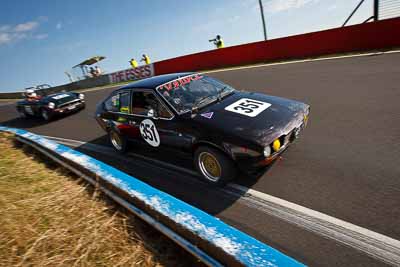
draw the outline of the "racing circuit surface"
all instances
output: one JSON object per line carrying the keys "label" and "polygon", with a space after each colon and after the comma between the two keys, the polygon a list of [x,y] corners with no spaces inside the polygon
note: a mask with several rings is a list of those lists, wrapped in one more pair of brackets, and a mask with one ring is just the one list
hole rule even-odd
{"label": "racing circuit surface", "polygon": [[[260,193],[268,194],[348,222],[400,241],[400,141],[400,53],[388,54],[248,68],[216,72],[209,74],[239,89],[264,93],[299,100],[311,105],[310,121],[301,138],[284,153],[282,159],[278,160],[259,177],[242,175],[236,183]],[[149,151],[136,151],[133,147],[130,154],[123,157],[112,152],[107,138],[94,119],[95,105],[114,89],[110,88],[86,92],[87,108],[80,113],[48,123],[37,120],[27,120],[19,119],[14,105],[0,105],[0,123],[12,127],[23,128],[39,134],[78,141],[63,140],[71,145],[148,183],[218,217],[228,223],[306,264],[313,266],[385,266],[384,260],[369,255],[361,249],[356,249],[339,237],[335,240],[321,233],[313,226],[291,222],[275,216],[265,207],[260,199],[256,201],[242,192],[233,193],[211,187],[197,180],[191,169],[191,161],[176,155],[162,155]],[[144,154],[144,158],[131,153]]]}

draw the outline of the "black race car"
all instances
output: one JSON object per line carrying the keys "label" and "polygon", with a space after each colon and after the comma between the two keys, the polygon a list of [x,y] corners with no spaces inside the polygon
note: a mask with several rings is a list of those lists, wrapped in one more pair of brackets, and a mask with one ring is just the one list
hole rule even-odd
{"label": "black race car", "polygon": [[53,94],[46,96],[37,95],[36,90],[28,88],[25,93],[25,99],[21,101],[17,102],[16,108],[18,112],[22,118],[35,117],[40,117],[47,121],[51,120],[55,117],[74,112],[85,108],[85,98],[84,94],[72,92],[65,92]]}
{"label": "black race car", "polygon": [[102,128],[108,133],[111,143],[117,151],[122,152],[126,151],[129,141],[134,141],[142,145],[166,151],[177,151],[186,153],[194,159],[194,165],[204,179],[210,183],[222,185],[235,177],[237,170],[250,171],[262,168],[270,163],[296,139],[301,131],[306,125],[310,109],[309,105],[300,102],[253,92],[238,91],[228,85],[206,75],[193,73],[179,73],[158,76],[142,80],[123,87],[115,91],[107,98],[97,106],[96,119]]}

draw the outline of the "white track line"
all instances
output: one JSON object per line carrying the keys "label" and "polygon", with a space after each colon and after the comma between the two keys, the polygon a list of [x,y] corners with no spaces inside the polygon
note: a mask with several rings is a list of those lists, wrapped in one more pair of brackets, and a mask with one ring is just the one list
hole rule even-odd
{"label": "white track line", "polygon": [[243,66],[228,68],[206,71],[202,71],[202,73],[213,73],[238,70],[256,68],[274,66],[279,65],[283,65],[299,63],[318,61],[332,60],[339,59],[347,58],[360,57],[371,56],[376,55],[387,54],[400,53],[400,50],[390,50],[392,51],[378,52],[372,52],[359,54],[355,54],[338,56],[325,57],[317,58],[311,58],[299,60],[287,61],[273,63],[257,64],[258,65]]}
{"label": "white track line", "polygon": [[[378,260],[394,266],[400,266],[400,241],[384,235],[325,214],[299,205],[259,191],[236,184],[231,183],[220,191],[234,196],[249,206],[257,209],[271,215],[321,236],[334,240],[358,250]],[[76,147],[86,145],[88,149],[109,154],[110,149],[104,146],[92,144],[80,141],[56,137],[44,136],[45,137],[69,146]],[[197,175],[194,171],[156,160],[140,155],[129,153],[132,155],[154,163],[158,166],[161,165],[174,170],[192,175]]]}
{"label": "white track line", "polygon": [[[251,207],[261,210],[270,215],[274,216],[287,222],[298,226],[302,228],[356,249],[378,260],[394,266],[400,266],[400,241],[373,231],[325,214],[296,204],[240,185],[234,184],[229,184],[228,187],[238,191],[237,195],[241,196],[245,193],[246,197],[244,203]],[[233,193],[229,189],[227,193]]]}

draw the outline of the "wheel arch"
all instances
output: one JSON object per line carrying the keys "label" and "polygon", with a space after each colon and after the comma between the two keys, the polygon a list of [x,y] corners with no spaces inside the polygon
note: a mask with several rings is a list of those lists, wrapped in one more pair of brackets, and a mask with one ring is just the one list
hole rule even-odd
{"label": "wheel arch", "polygon": [[234,158],[232,157],[231,153],[230,153],[225,149],[221,146],[214,143],[207,141],[201,140],[193,144],[192,149],[192,153],[194,157],[194,155],[196,150],[201,146],[205,146],[210,147],[216,149],[225,155],[233,161],[235,162]]}

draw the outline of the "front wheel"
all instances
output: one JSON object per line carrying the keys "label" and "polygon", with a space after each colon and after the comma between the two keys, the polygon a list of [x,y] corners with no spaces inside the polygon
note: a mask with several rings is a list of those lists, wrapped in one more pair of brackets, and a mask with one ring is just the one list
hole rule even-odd
{"label": "front wheel", "polygon": [[114,130],[110,130],[109,133],[109,138],[111,143],[113,147],[117,152],[122,153],[126,152],[127,148],[127,143],[126,139],[122,136],[116,131]]}
{"label": "front wheel", "polygon": [[228,182],[236,177],[237,171],[236,167],[231,159],[221,152],[217,150],[210,147],[202,146],[197,149],[195,153],[194,162],[195,166],[198,171],[202,176],[205,181],[213,185],[222,186]]}

